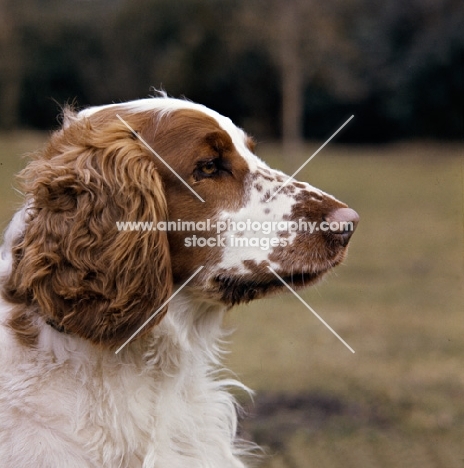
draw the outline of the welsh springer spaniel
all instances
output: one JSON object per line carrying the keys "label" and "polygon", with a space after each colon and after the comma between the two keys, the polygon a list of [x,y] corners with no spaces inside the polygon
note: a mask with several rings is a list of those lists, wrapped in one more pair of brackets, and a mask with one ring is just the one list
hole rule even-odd
{"label": "welsh springer spaniel", "polygon": [[[269,168],[254,153],[253,140],[227,118],[199,104],[163,97],[92,108],[76,113],[66,111],[63,126],[20,174],[26,200],[7,228],[0,254],[0,459],[2,468],[244,468],[251,447],[237,439],[237,405],[229,390],[240,383],[219,377],[223,315],[231,306],[286,289],[274,272],[296,289],[312,284],[344,258],[352,230],[338,225],[348,222],[354,228],[359,218],[354,210],[305,182],[287,181],[287,175]],[[128,229],[139,226],[158,226],[147,229]],[[173,229],[192,225],[195,230]],[[312,232],[301,228],[312,224]]]}

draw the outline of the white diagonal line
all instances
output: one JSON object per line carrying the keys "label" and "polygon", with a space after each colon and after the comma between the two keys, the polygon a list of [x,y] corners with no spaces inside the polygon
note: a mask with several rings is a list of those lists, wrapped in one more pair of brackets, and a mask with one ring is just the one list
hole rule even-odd
{"label": "white diagonal line", "polygon": [[300,302],[302,302],[305,307],[309,309],[328,329],[352,352],[353,353],[355,353],[354,349],[347,344],[321,317],[293,290],[269,265],[268,267],[268,268],[282,283],[284,285],[292,292],[294,296],[298,298]]}
{"label": "white diagonal line", "polygon": [[156,315],[176,296],[205,266],[200,266],[170,297],[136,330],[128,340],[115,351],[115,354],[117,354],[137,335]]}
{"label": "white diagonal line", "polygon": [[334,133],[333,133],[331,137],[315,152],[288,178],[280,187],[266,202],[269,202],[275,196],[293,179],[295,175],[299,172],[318,154],[336,135],[355,117],[353,115]]}
{"label": "white diagonal line", "polygon": [[117,118],[132,132],[134,136],[138,138],[144,145],[150,151],[178,178],[201,202],[205,202],[205,200],[193,190],[191,186],[187,184],[187,182],[158,154],[133,128],[118,114],[116,114]]}

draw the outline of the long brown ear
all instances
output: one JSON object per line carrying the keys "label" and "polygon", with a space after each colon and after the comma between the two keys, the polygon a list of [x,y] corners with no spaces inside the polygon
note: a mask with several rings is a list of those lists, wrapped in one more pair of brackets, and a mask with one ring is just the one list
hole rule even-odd
{"label": "long brown ear", "polygon": [[[37,156],[20,175],[28,201],[31,205],[28,222],[24,234],[13,250],[13,269],[4,289],[4,293],[10,301],[35,306],[46,319],[72,333],[96,343],[110,346],[122,344],[171,295],[172,283],[169,250],[166,232],[151,230],[142,231],[118,230],[117,222],[136,222],[149,223],[167,219],[167,209],[161,182],[151,155],[130,133],[115,116],[111,118],[107,116],[93,121],[71,118],[71,123],[64,129],[54,134],[45,150]],[[166,310],[162,310],[143,332],[147,331],[161,320]]]}

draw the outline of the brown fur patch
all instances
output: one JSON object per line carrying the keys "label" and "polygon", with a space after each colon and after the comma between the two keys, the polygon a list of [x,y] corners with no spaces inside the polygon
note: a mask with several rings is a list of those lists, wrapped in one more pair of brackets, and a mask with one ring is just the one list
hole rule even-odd
{"label": "brown fur patch", "polygon": [[[224,210],[231,211],[237,210],[245,204],[247,194],[245,190],[248,185],[249,171],[248,165],[235,148],[228,133],[222,129],[214,119],[198,111],[185,109],[173,111],[159,120],[147,120],[142,129],[142,136],[151,146],[206,202],[203,203],[183,185],[176,176],[159,161],[155,160],[158,170],[162,177],[168,206],[169,219],[198,222],[210,219],[215,222],[218,213]],[[208,238],[217,236],[214,232],[169,232],[173,274],[175,282],[183,282],[200,265],[214,265],[221,260],[222,248],[186,247],[185,242],[188,237],[195,235]],[[195,178],[195,171],[199,163],[205,160],[216,160],[222,169],[215,176],[199,179]],[[203,278],[201,273],[192,284],[200,284]]]}
{"label": "brown fur patch", "polygon": [[[167,219],[167,208],[161,181],[151,154],[138,141],[132,139],[119,120],[75,120],[71,118],[69,126],[53,135],[45,151],[38,153],[20,175],[27,198],[31,203],[30,218],[23,237],[13,249],[13,270],[4,287],[4,294],[8,300],[38,308],[40,314],[67,330],[98,344],[120,345],[170,296],[172,283],[169,250],[166,233],[118,231],[115,221],[153,221]],[[152,326],[159,322],[166,311],[166,307],[153,321]]]}

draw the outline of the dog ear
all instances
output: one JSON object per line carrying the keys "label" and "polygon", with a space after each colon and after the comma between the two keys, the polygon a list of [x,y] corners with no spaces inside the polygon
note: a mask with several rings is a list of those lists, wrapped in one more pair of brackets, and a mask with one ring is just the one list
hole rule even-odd
{"label": "dog ear", "polygon": [[[167,233],[149,229],[149,224],[145,224],[145,230],[122,230],[117,222],[149,223],[167,219],[167,208],[161,181],[151,154],[123,125],[115,116],[96,119],[77,119],[70,116],[64,129],[53,134],[47,148],[34,159],[20,175],[30,208],[24,234],[13,249],[13,268],[3,291],[11,301],[35,306],[46,320],[69,333],[75,334],[98,344],[114,347],[126,341],[171,295],[172,279]],[[160,321],[166,312],[166,306],[140,333],[145,333]]]}

